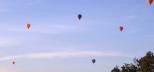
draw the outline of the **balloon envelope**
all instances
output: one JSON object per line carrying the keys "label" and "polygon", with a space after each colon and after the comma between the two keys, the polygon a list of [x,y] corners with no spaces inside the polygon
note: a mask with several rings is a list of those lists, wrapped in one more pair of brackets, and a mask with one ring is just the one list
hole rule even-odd
{"label": "balloon envelope", "polygon": [[17,62],[13,61],[12,64],[15,64]]}
{"label": "balloon envelope", "polygon": [[147,0],[147,1],[150,6],[153,2],[153,0]]}
{"label": "balloon envelope", "polygon": [[120,26],[119,29],[121,32],[123,31],[124,27],[122,26]]}
{"label": "balloon envelope", "polygon": [[79,20],[83,17],[82,16],[81,14],[78,14],[78,18]]}
{"label": "balloon envelope", "polygon": [[95,59],[92,59],[92,60],[93,65],[96,61]]}
{"label": "balloon envelope", "polygon": [[28,24],[26,25],[27,29],[30,29],[31,25],[32,24]]}

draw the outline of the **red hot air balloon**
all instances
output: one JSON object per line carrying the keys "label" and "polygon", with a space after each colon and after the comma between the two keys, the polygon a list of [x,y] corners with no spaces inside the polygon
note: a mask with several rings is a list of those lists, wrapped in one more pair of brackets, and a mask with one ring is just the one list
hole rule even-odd
{"label": "red hot air balloon", "polygon": [[26,28],[29,29],[30,29],[31,25],[32,24],[27,23],[29,24],[26,24]]}
{"label": "red hot air balloon", "polygon": [[124,28],[123,26],[119,26],[119,30],[122,32]]}
{"label": "red hot air balloon", "polygon": [[147,1],[150,6],[153,2],[153,0],[147,0]]}

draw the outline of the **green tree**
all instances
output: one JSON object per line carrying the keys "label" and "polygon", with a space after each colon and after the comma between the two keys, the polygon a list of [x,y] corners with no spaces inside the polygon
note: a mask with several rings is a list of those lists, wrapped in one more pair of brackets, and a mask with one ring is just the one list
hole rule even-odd
{"label": "green tree", "polygon": [[154,72],[154,54],[150,51],[148,52],[147,52],[145,56],[139,59],[137,59],[137,63],[139,67],[139,69],[143,72]]}
{"label": "green tree", "polygon": [[119,70],[118,66],[114,67],[111,71],[112,72],[120,72],[120,68]]}
{"label": "green tree", "polygon": [[137,66],[133,64],[125,64],[120,68],[122,68],[121,72],[137,72]]}
{"label": "green tree", "polygon": [[154,72],[154,56],[153,52],[149,51],[150,52],[147,52],[145,56],[144,56],[139,59],[136,59],[135,57],[134,64],[130,63],[132,64],[124,64],[121,68],[120,70],[117,66],[110,72]]}

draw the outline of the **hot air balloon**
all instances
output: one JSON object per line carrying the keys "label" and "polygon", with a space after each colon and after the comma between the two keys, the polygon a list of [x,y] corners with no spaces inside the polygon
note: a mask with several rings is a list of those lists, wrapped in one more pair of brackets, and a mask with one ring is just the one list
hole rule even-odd
{"label": "hot air balloon", "polygon": [[15,64],[17,62],[13,61],[12,64]]}
{"label": "hot air balloon", "polygon": [[31,25],[32,24],[27,23],[29,24],[26,24],[26,28],[29,29],[30,29]]}
{"label": "hot air balloon", "polygon": [[119,30],[122,32],[124,28],[123,26],[119,26]]}
{"label": "hot air balloon", "polygon": [[153,2],[153,0],[147,0],[147,1],[150,6]]}
{"label": "hot air balloon", "polygon": [[82,17],[82,15],[81,14],[77,14],[79,15],[77,16],[80,21]]}
{"label": "hot air balloon", "polygon": [[92,60],[93,65],[96,61],[95,59],[92,59]]}

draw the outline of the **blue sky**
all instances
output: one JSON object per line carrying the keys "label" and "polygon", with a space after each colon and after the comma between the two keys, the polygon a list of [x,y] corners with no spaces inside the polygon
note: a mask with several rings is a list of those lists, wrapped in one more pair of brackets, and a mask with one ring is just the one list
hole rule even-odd
{"label": "blue sky", "polygon": [[[153,47],[154,39],[154,18],[153,14],[154,10],[154,5],[149,6],[145,0],[83,0],[0,0],[0,62],[0,71],[5,72],[109,72],[114,66],[132,62],[134,57],[140,57],[144,55],[148,51],[154,51],[154,45]],[[32,27],[28,31],[25,27],[26,23],[31,23]],[[117,28],[121,25],[124,26],[124,31],[120,32]],[[77,18],[78,13],[84,15],[80,21]],[[90,62],[94,57],[97,61],[94,65]],[[10,64],[14,59],[17,63],[14,65]]]}

